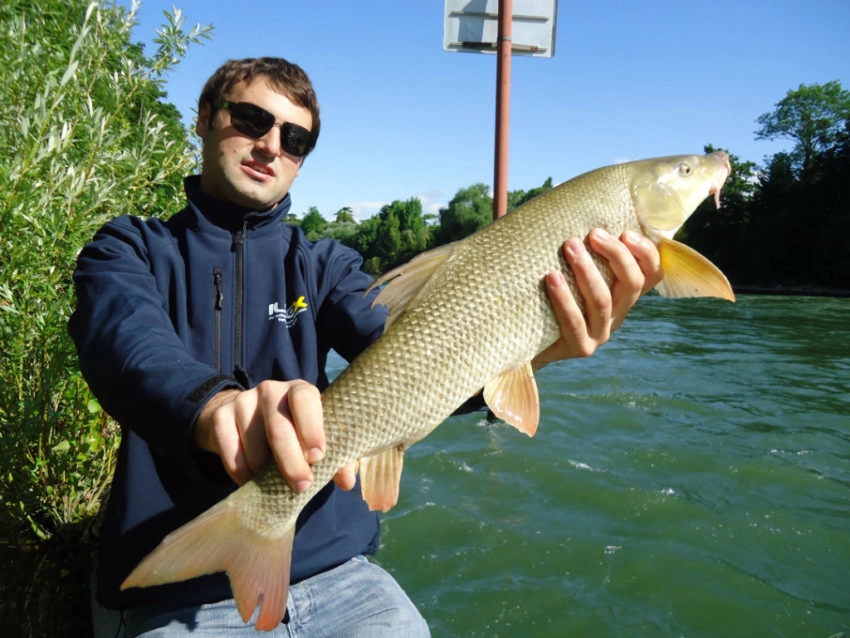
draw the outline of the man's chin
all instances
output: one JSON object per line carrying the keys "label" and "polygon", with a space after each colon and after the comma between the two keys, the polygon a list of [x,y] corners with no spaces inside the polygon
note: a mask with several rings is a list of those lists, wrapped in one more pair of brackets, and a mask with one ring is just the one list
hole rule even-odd
{"label": "man's chin", "polygon": [[268,193],[259,193],[255,192],[241,192],[235,193],[232,199],[233,203],[239,206],[253,210],[260,211],[268,210],[275,207],[283,198],[285,194],[270,200]]}

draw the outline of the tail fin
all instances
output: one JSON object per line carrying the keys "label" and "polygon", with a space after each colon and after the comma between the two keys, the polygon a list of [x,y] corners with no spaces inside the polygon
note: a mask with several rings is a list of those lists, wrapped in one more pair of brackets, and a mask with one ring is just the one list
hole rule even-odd
{"label": "tail fin", "polygon": [[227,572],[239,612],[245,622],[249,621],[258,604],[262,605],[255,628],[268,631],[274,629],[284,617],[289,583],[294,527],[281,536],[273,538],[265,537],[246,527],[239,521],[239,506],[230,499],[225,499],[196,518],[168,535],[157,548],[140,563],[122,584],[121,589],[150,586],[185,580],[207,574],[223,571]]}

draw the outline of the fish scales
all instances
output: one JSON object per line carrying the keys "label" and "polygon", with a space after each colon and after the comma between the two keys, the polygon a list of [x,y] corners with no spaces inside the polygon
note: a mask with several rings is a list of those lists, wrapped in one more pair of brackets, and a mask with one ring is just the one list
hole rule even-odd
{"label": "fish scales", "polygon": [[[627,228],[640,230],[630,197],[583,198],[588,192],[625,191],[623,173],[615,168],[564,183],[471,237],[461,250],[456,250],[435,276],[442,283],[431,288],[427,297],[402,315],[382,339],[345,370],[323,396],[326,430],[337,441],[337,428],[351,429],[366,422],[377,436],[349,460],[359,458],[366,451],[397,444],[409,445],[425,436],[497,373],[529,360],[556,340],[560,333],[541,281],[548,271],[559,267],[573,285],[573,278],[559,251],[564,241],[571,236],[585,237],[593,227],[602,226],[617,235]],[[354,388],[371,389],[364,401],[351,401]],[[431,400],[423,402],[419,395],[425,391]]]}
{"label": "fish scales", "polygon": [[[378,280],[393,279],[377,298],[391,307],[386,332],[344,370],[322,395],[327,447],[325,458],[313,466],[314,480],[307,492],[296,493],[286,484],[272,461],[231,496],[173,533],[133,571],[122,587],[148,586],[224,570],[228,573],[240,613],[247,622],[259,604],[258,629],[271,629],[279,623],[285,611],[292,541],[298,514],[346,463],[387,457],[386,466],[377,463],[360,472],[367,501],[367,477],[378,486],[377,505],[382,510],[395,504],[402,450],[428,435],[467,399],[516,370],[529,369],[531,360],[561,335],[543,283],[547,272],[560,268],[580,306],[583,302],[560,248],[569,237],[585,237],[598,226],[617,236],[627,229],[642,233],[657,243],[666,275],[659,290],[669,296],[713,296],[735,299],[725,277],[703,257],[672,239],[673,233],[707,195],[717,195],[730,170],[728,155],[719,152],[704,156],[681,156],[640,161],[598,169],[569,181],[532,200],[469,238],[424,254]],[[527,434],[536,429],[537,389],[519,383],[534,405],[534,424],[524,423],[526,413],[490,408]],[[593,257],[609,284],[613,276],[604,260]],[[395,482],[396,495],[384,498],[389,483]]]}

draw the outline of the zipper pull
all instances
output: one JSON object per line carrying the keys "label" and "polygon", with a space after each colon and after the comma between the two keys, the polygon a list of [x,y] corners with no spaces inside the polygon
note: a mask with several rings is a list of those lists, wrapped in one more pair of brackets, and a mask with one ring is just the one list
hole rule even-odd
{"label": "zipper pull", "polygon": [[241,384],[244,388],[249,389],[253,386],[250,378],[247,373],[241,366],[237,365],[234,369],[233,375],[236,381]]}
{"label": "zipper pull", "polygon": [[221,268],[215,268],[213,274],[214,278],[215,298],[215,310],[221,310],[223,307],[223,301],[224,299],[222,281],[222,272]]}

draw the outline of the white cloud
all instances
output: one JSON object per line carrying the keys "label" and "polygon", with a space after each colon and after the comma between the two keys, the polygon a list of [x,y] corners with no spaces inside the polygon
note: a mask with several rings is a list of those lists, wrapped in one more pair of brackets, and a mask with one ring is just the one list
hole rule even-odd
{"label": "white cloud", "polygon": [[444,193],[436,190],[430,190],[423,193],[418,196],[422,204],[423,214],[426,215],[433,215],[438,216],[441,208],[446,208],[448,201]]}
{"label": "white cloud", "polygon": [[364,202],[357,202],[346,205],[352,209],[354,218],[359,222],[360,222],[377,215],[382,207],[389,203],[385,201],[368,201]]}

